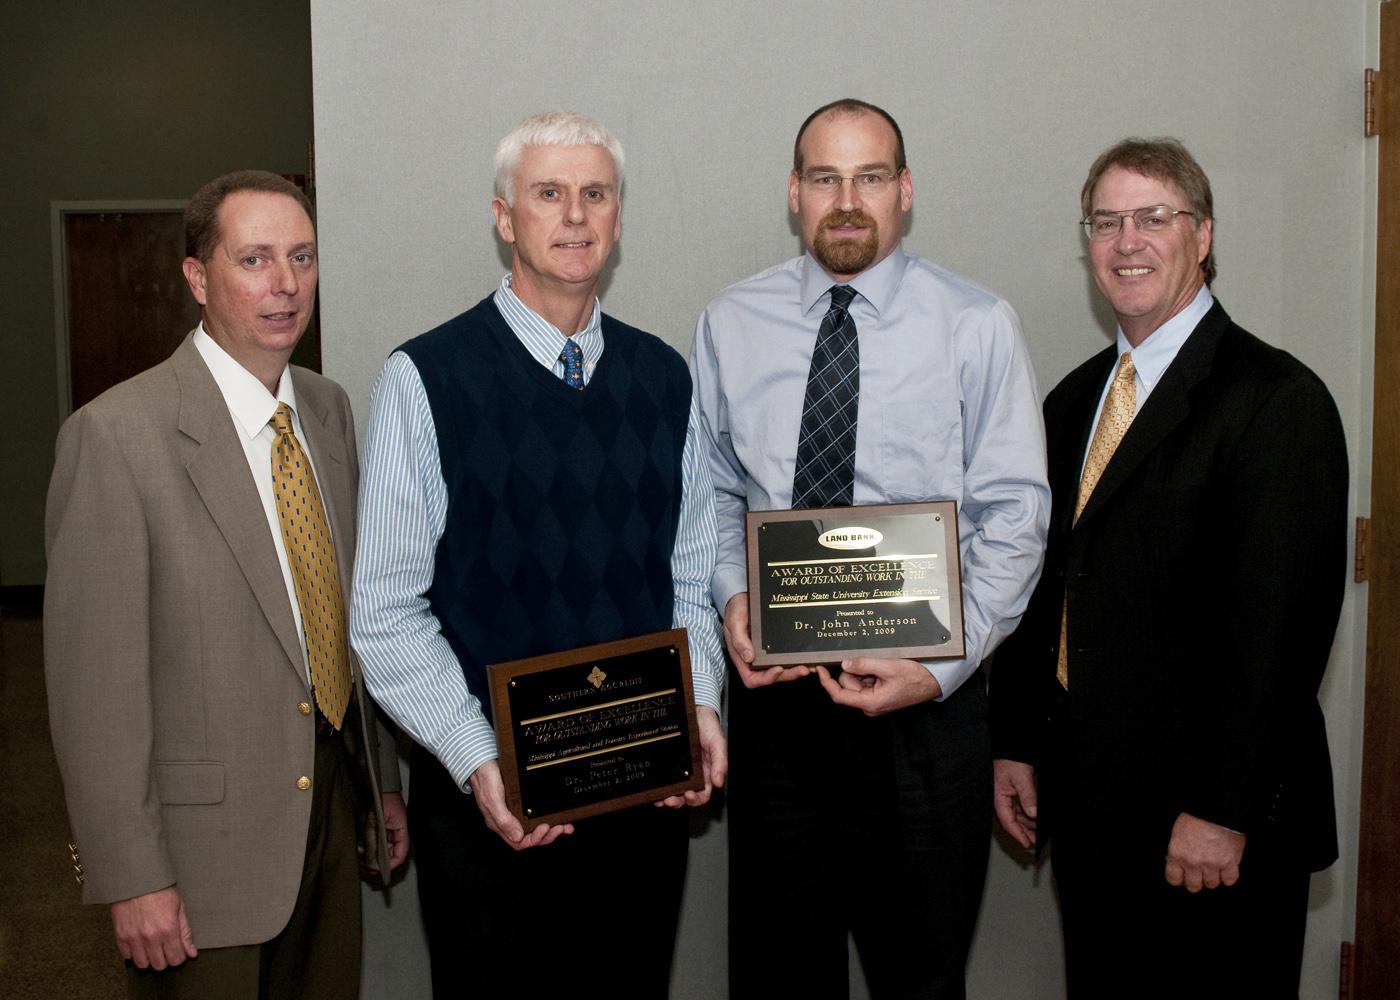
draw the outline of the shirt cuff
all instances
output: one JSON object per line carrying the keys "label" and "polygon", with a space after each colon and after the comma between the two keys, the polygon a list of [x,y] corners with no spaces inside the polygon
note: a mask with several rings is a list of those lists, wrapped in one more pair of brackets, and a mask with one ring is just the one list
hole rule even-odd
{"label": "shirt cuff", "polygon": [[697,706],[711,708],[718,714],[720,710],[720,687],[714,676],[708,672],[703,670],[696,671],[692,669],[692,689]]}
{"label": "shirt cuff", "polygon": [[975,671],[977,665],[965,658],[949,660],[922,660],[918,661],[931,675],[940,686],[941,693],[934,701],[943,701],[957,690]]}
{"label": "shirt cuff", "polygon": [[716,568],[711,591],[719,615],[723,618],[728,603],[735,594],[747,591],[748,587],[746,569],[720,566]]}
{"label": "shirt cuff", "polygon": [[498,757],[498,752],[494,731],[483,717],[471,720],[448,735],[437,750],[436,755],[462,791],[470,795],[469,777],[483,764]]}

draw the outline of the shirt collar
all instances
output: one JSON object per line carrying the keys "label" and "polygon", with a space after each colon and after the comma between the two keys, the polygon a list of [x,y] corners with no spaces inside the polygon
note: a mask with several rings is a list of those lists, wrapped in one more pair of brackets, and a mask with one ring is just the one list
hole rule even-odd
{"label": "shirt collar", "polygon": [[1116,336],[1117,350],[1120,359],[1124,352],[1131,350],[1137,377],[1145,392],[1150,392],[1174,359],[1180,349],[1212,306],[1214,299],[1207,286],[1203,284],[1191,302],[1145,338],[1138,347],[1133,348],[1119,326]]}
{"label": "shirt collar", "polygon": [[[567,336],[556,327],[524,303],[511,288],[511,274],[506,272],[495,295],[495,301],[508,326],[534,359],[544,367],[551,368],[559,362]],[[603,352],[603,337],[601,331],[601,312],[599,302],[595,295],[590,319],[584,329],[571,335],[582,351],[585,366],[590,370],[598,363]]]}
{"label": "shirt collar", "polygon": [[226,352],[207,332],[201,322],[193,336],[193,342],[211,373],[236,423],[248,440],[256,437],[268,424],[280,402],[284,402],[292,409],[295,430],[299,432],[296,403],[289,365],[283,369],[275,396],[251,373]]}
{"label": "shirt collar", "polygon": [[810,312],[834,284],[845,284],[855,289],[874,309],[877,316],[885,311],[893,301],[910,259],[899,244],[881,261],[845,282],[836,282],[808,252],[802,257],[801,294],[800,304],[804,315]]}

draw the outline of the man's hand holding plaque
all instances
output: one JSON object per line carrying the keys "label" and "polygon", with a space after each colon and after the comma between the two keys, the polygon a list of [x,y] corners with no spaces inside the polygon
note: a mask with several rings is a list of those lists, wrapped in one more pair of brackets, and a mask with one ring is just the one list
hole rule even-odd
{"label": "man's hand holding plaque", "polygon": [[697,722],[704,787],[698,790],[687,789],[681,794],[671,795],[659,801],[655,805],[674,808],[703,806],[709,802],[714,789],[723,787],[728,769],[727,740],[717,713],[713,709],[703,706],[697,706]]}
{"label": "man's hand holding plaque", "polygon": [[[858,709],[872,717],[895,711],[913,704],[938,698],[943,690],[924,665],[912,659],[887,659],[861,657],[841,661],[841,671],[834,673],[821,664],[814,668],[820,682],[835,703]],[[724,620],[724,632],[727,651],[743,683],[750,689],[807,677],[813,673],[813,668],[806,665],[775,666],[765,669],[755,669],[751,666],[754,654],[749,629],[749,597],[745,591],[729,599]]]}
{"label": "man's hand holding plaque", "polygon": [[812,670],[806,665],[773,666],[767,669],[756,669],[752,667],[755,657],[750,631],[749,594],[741,591],[730,599],[724,613],[724,638],[727,652],[745,686],[750,689],[809,676]]}
{"label": "man's hand holding plaque", "polygon": [[505,787],[497,760],[489,760],[472,773],[468,781],[487,827],[495,833],[509,846],[518,851],[551,843],[560,836],[574,833],[573,823],[554,825],[540,823],[527,832],[521,822],[511,812],[506,801]]}
{"label": "man's hand holding plaque", "polygon": [[885,659],[863,657],[841,662],[841,672],[835,675],[824,666],[817,666],[816,673],[822,685],[834,702],[858,709],[870,717],[886,714],[914,704],[938,698],[942,693],[940,685],[924,665],[912,659]]}

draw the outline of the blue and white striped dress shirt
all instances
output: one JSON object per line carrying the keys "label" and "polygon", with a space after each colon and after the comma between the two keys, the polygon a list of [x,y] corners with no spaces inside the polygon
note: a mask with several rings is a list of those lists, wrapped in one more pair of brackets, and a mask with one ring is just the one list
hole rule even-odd
{"label": "blue and white striped dress shirt", "polygon": [[[387,361],[372,390],[359,499],[359,535],[352,595],[351,639],[374,700],[416,741],[433,752],[465,791],[470,774],[497,755],[495,736],[478,700],[468,691],[461,667],[428,603],[437,546],[443,533],[448,499],[430,407],[418,371],[407,356],[397,351]],[[683,454],[682,504],[671,564],[674,593],[673,625],[688,628],[696,703],[718,710],[724,667],[717,618],[708,598],[717,547],[717,525],[709,467],[697,440],[698,416],[693,399]],[[564,335],[515,296],[507,273],[494,299],[511,330],[536,360],[562,378]],[[573,336],[583,352],[585,385],[605,350],[597,299],[588,325]]]}

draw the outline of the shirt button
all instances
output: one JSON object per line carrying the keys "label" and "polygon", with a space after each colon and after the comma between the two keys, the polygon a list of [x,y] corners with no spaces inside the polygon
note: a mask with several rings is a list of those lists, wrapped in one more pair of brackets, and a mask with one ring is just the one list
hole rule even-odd
{"label": "shirt button", "polygon": [[304,716],[308,716],[312,713],[312,708],[309,702],[305,701],[298,702],[297,708],[298,712]]}
{"label": "shirt button", "polygon": [[300,790],[306,791],[310,788],[312,783],[310,777],[302,776],[296,780],[296,787]]}

